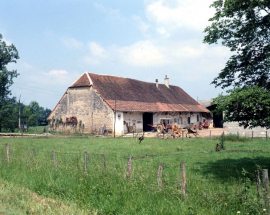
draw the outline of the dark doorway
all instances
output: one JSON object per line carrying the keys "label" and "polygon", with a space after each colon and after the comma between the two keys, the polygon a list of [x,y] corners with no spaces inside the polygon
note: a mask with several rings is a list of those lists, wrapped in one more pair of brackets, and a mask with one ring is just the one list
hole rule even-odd
{"label": "dark doorway", "polygon": [[[213,119],[214,127],[217,128],[223,128],[223,114],[216,114],[214,111],[213,113]],[[207,107],[208,110],[213,111],[215,110],[217,105],[215,104]]]}
{"label": "dark doorway", "polygon": [[152,113],[147,112],[143,113],[143,131],[151,131],[152,129],[151,125],[150,127],[149,124],[152,125],[153,123],[153,113]]}

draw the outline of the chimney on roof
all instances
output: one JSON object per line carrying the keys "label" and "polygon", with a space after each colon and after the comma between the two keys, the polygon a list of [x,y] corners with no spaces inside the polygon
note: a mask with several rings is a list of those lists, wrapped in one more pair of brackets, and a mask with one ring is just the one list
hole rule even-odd
{"label": "chimney on roof", "polygon": [[156,86],[158,89],[158,79],[156,79]]}
{"label": "chimney on roof", "polygon": [[166,74],[164,81],[165,81],[165,85],[169,88],[169,77],[168,79]]}

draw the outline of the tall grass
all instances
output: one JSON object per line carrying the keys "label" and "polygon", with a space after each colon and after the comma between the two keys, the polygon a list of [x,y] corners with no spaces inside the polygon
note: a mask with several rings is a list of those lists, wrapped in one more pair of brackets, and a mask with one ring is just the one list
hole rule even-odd
{"label": "tall grass", "polygon": [[[214,150],[216,140],[200,139],[184,140],[167,140],[146,138],[140,145],[135,143],[135,139],[110,138],[106,139],[93,138],[81,139],[69,139],[65,138],[53,139],[8,138],[0,140],[0,178],[4,181],[19,187],[24,187],[43,197],[67,203],[70,207],[70,213],[77,210],[94,212],[98,214],[236,214],[237,210],[244,214],[260,214],[262,210],[262,201],[256,196],[256,188],[253,174],[258,165],[262,168],[268,168],[270,161],[269,153],[224,152],[200,153],[195,152]],[[188,189],[188,198],[185,199],[181,190],[181,177],[179,163],[185,160]],[[159,156],[132,161],[132,175],[130,180],[126,181],[126,157],[134,157],[147,154]],[[248,142],[243,146],[249,150],[255,145],[257,149],[270,149],[267,143],[260,140]],[[164,164],[162,177],[163,181],[163,188],[158,188],[157,181],[157,171],[160,163]],[[84,171],[84,151],[89,152],[88,167],[88,175]],[[5,155],[5,141],[10,144],[10,163],[8,164]],[[36,150],[36,164],[32,153],[29,163],[27,152],[28,147]],[[238,149],[243,147],[241,143],[229,143],[225,143],[230,148]],[[56,150],[57,170],[54,169],[51,150]],[[105,152],[106,169],[104,174],[100,154]]]}

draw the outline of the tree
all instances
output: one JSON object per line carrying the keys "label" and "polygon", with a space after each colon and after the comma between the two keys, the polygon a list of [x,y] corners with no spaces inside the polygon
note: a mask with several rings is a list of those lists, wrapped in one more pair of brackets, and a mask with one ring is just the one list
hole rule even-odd
{"label": "tree", "polygon": [[8,70],[7,65],[10,63],[16,63],[16,60],[20,58],[19,57],[18,52],[16,48],[13,44],[9,45],[8,45],[3,41],[3,37],[0,33],[0,132],[2,129],[2,127],[5,122],[9,120],[9,115],[6,114],[6,110],[9,109],[9,95],[11,95],[10,87],[13,83],[13,79],[19,75],[16,70]]}
{"label": "tree", "polygon": [[[260,126],[270,128],[269,119],[263,119],[270,103],[269,99],[264,102],[259,102],[268,97],[270,86],[269,78],[270,64],[270,0],[215,0],[211,6],[216,9],[215,15],[208,20],[212,22],[211,26],[206,27],[204,31],[206,35],[204,39],[204,43],[213,44],[222,41],[222,45],[228,47],[233,54],[229,59],[225,66],[212,83],[217,87],[225,88],[229,88],[227,96],[221,95],[214,100],[218,107],[219,112],[221,107],[226,111],[231,111],[232,115],[228,114],[225,115],[224,121],[238,121],[243,127],[253,127]],[[240,97],[246,95],[253,97],[258,99],[242,100],[242,105],[236,100],[238,93]],[[242,116],[240,118],[235,114],[237,112]],[[245,115],[245,122],[241,121]],[[248,105],[253,107],[247,110]],[[256,119],[253,118],[256,113]]]}
{"label": "tree", "polygon": [[38,126],[40,121],[42,117],[42,110],[39,105],[36,101],[32,101],[30,104],[25,106],[23,112],[23,114],[26,120],[26,124],[29,126]]}

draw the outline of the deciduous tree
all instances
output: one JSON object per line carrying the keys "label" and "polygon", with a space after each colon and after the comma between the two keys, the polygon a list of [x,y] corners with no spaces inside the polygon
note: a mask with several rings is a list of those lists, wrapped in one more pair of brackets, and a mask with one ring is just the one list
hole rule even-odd
{"label": "deciduous tree", "polygon": [[[210,19],[211,25],[206,27],[204,31],[206,35],[203,42],[211,44],[220,42],[232,51],[232,55],[227,62],[225,66],[212,83],[217,87],[225,88],[229,88],[227,96],[221,95],[213,101],[218,105],[219,112],[221,107],[226,111],[229,110],[232,114],[225,114],[225,121],[238,121],[242,125],[246,127],[255,127],[257,126],[270,127],[269,120],[265,118],[265,114],[270,104],[268,97],[270,86],[269,78],[270,66],[270,0],[215,0],[211,6],[215,8],[216,12],[214,16]],[[240,97],[248,94],[249,98],[253,97],[258,99],[241,100],[242,105],[235,99],[238,93]],[[237,112],[242,115],[238,117],[236,114]],[[245,116],[244,123],[242,117]],[[251,109],[247,108],[250,105]],[[262,102],[264,98],[266,101]],[[255,113],[256,117],[254,118]]]}
{"label": "deciduous tree", "polygon": [[9,106],[10,102],[9,101],[9,97],[11,94],[10,87],[13,83],[13,79],[19,75],[19,73],[15,70],[9,70],[6,66],[10,63],[16,63],[16,60],[20,58],[19,57],[18,52],[16,48],[13,44],[9,45],[7,45],[3,39],[2,35],[0,33],[0,130],[1,132],[4,123],[7,123],[4,121],[7,121],[10,116],[6,114],[6,111],[9,110]]}

